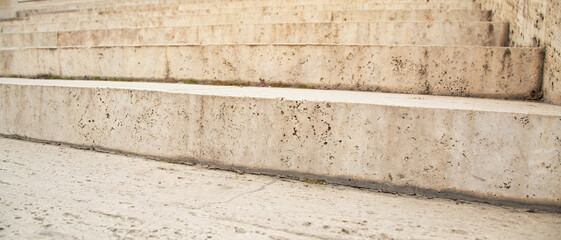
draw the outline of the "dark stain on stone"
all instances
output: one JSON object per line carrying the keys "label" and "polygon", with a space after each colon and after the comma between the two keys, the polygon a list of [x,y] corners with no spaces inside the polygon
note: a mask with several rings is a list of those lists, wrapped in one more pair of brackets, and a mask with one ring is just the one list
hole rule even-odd
{"label": "dark stain on stone", "polygon": [[507,61],[510,62],[510,59],[512,54],[510,50],[510,49],[507,48],[504,53],[503,55],[503,59],[501,63],[502,65],[502,69],[501,71],[505,72],[505,66],[507,65],[506,63]]}

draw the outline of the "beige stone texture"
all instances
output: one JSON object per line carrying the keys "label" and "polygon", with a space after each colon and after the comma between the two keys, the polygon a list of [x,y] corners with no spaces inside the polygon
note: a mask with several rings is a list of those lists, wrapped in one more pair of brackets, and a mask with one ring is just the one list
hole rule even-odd
{"label": "beige stone texture", "polygon": [[0,0],[0,19],[7,19],[14,18],[15,16],[15,7],[17,3],[17,0]]}
{"label": "beige stone texture", "polygon": [[559,16],[561,15],[561,2],[557,1],[548,1],[548,5],[546,13],[545,26],[546,26],[545,35],[546,52],[545,56],[544,73],[544,96],[546,100],[557,104],[561,104],[561,20]]}
{"label": "beige stone texture", "polygon": [[188,11],[191,13],[214,13],[249,12],[281,11],[294,10],[339,10],[348,8],[353,9],[475,9],[478,5],[470,1],[437,1],[433,3],[424,1],[382,1],[344,0],[342,1],[280,1],[282,2],[268,1],[229,2],[223,3],[210,2],[186,3],[156,3],[152,2],[144,4],[140,4],[133,2],[126,2],[123,4],[112,2],[102,2],[93,5],[87,4],[67,4],[56,6],[50,6],[42,4],[34,4],[27,7],[21,7],[19,11],[20,16],[34,16],[54,13],[89,10],[98,12],[119,13],[135,11],[166,10],[171,10]]}
{"label": "beige stone texture", "polygon": [[[80,14],[72,12],[66,13],[48,14],[32,16],[25,18],[26,22],[37,23],[72,22],[83,20],[89,20],[93,21],[124,18],[130,19],[137,18],[143,18],[164,17],[178,19],[190,17],[194,23],[203,24],[208,24],[209,19],[215,19],[219,17],[233,21],[240,21],[251,20],[260,23],[258,17],[265,21],[274,17],[278,18],[277,22],[288,22],[296,17],[300,17],[307,22],[314,20],[313,16],[323,16],[327,14],[334,16],[322,17],[326,21],[343,21],[347,18],[351,19],[356,18],[360,15],[360,21],[386,21],[390,20],[445,21],[476,21],[491,20],[489,11],[484,11],[477,9],[455,10],[435,9],[415,9],[411,10],[403,9],[364,10],[358,9],[351,9],[349,10],[315,11],[250,12],[223,14],[189,14],[186,12],[175,10],[143,11],[136,11],[112,13],[94,12],[80,12]],[[12,20],[11,22],[18,22],[18,20]],[[454,16],[460,14],[465,16]]]}
{"label": "beige stone texture", "polygon": [[[474,21],[490,20],[491,16],[489,11],[475,10],[445,10],[437,9],[415,10],[363,10],[354,9],[350,10],[316,11],[313,12],[305,11],[264,12],[221,14],[197,14],[189,15],[183,12],[174,10],[148,11],[134,11],[115,14],[89,13],[77,14],[72,12],[33,16],[24,19],[16,19],[0,22],[0,24],[5,25],[13,23],[22,23],[22,20],[29,23],[45,23],[68,22],[75,22],[87,20],[95,21],[110,20],[115,21],[121,19],[133,20],[135,18],[171,18],[185,25],[187,21],[199,24],[215,24],[211,21],[218,18],[235,22],[244,21],[256,21],[253,23],[263,23],[258,21],[270,21],[275,18],[280,22],[290,22],[301,21],[310,22],[319,21],[324,22],[331,21],[343,21],[346,19],[353,21],[358,18],[370,21],[408,20],[427,21],[457,21],[461,20]],[[463,16],[456,16],[459,14]]]}
{"label": "beige stone texture", "polygon": [[558,16],[561,16],[561,3],[557,0],[478,0],[482,5],[484,9],[494,10],[494,20],[499,21],[509,21],[511,30],[510,35],[511,46],[536,46],[545,47],[545,57],[543,87],[543,95],[545,101],[557,104],[561,104],[561,21]]}
{"label": "beige stone texture", "polygon": [[0,43],[2,48],[8,48],[31,47],[56,47],[58,39],[58,32],[41,32],[39,33],[16,33],[0,34]]}
{"label": "beige stone texture", "polygon": [[207,239],[294,239],[298,240],[325,239],[434,239],[462,240],[467,239],[555,239],[561,235],[561,214],[550,213],[461,201],[455,201],[419,196],[402,196],[328,184],[315,184],[274,177],[213,170],[197,166],[190,166],[160,162],[138,157],[109,154],[57,146],[0,138],[0,190],[2,194],[0,201],[0,238],[13,239]]}
{"label": "beige stone texture", "polygon": [[40,74],[56,75],[60,74],[60,52],[55,48],[46,48],[36,49],[33,48],[20,51],[0,51],[0,60],[3,71],[9,70],[11,73],[4,72],[8,75],[20,74],[26,76],[32,76]]}
{"label": "beige stone texture", "polygon": [[2,68],[0,74],[32,76],[48,73],[64,77],[94,77],[166,80],[187,80],[241,82],[293,85],[304,85],[330,89],[346,89],[406,93],[463,96],[476,96],[496,98],[533,98],[533,94],[540,86],[543,54],[540,48],[523,48],[443,46],[414,46],[291,44],[253,44],[251,45],[197,45],[165,46],[79,47],[51,49],[35,48],[0,51],[4,56],[0,61]]}
{"label": "beige stone texture", "polygon": [[337,10],[333,11],[319,11],[315,12],[299,11],[232,14],[174,15],[178,12],[152,12],[111,15],[92,16],[85,19],[81,16],[64,18],[58,14],[55,18],[37,20],[31,19],[0,22],[1,33],[41,32],[54,31],[86,30],[112,28],[156,27],[184,25],[183,26],[206,24],[236,24],[283,23],[310,22],[359,22],[394,21],[485,21],[490,20],[490,12],[486,11],[458,10]]}
{"label": "beige stone texture", "polygon": [[55,141],[153,156],[207,163],[216,166],[260,172],[280,171],[291,175],[312,174],[321,178],[360,181],[414,189],[420,188],[447,193],[457,193],[493,200],[512,201],[561,207],[561,106],[530,102],[357,92],[267,88],[204,86],[200,85],[82,81],[63,81],[2,79],[0,87],[0,133],[50,141]]}
{"label": "beige stone texture", "polygon": [[[188,26],[144,28],[106,29],[65,32],[60,32],[9,34],[0,35],[5,47],[36,46],[96,46],[156,44],[160,45],[175,44],[216,44],[227,43],[232,44],[241,43],[312,43],[335,44],[410,45],[444,45],[487,46],[505,46],[508,40],[508,24],[504,23],[476,22],[389,22],[364,23],[346,22],[344,23],[289,23],[267,24],[243,24]],[[58,36],[58,41],[53,41],[52,36]],[[44,38],[43,42],[35,41]]]}

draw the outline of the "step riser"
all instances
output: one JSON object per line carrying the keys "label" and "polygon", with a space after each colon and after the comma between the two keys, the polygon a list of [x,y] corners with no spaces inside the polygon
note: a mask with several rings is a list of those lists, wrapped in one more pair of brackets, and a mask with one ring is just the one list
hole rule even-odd
{"label": "step riser", "polygon": [[80,18],[63,22],[59,20],[55,23],[50,23],[47,21],[42,21],[38,23],[32,23],[19,21],[0,24],[1,29],[3,33],[58,31],[67,30],[80,30],[95,29],[161,26],[195,25],[214,24],[229,24],[248,23],[252,24],[265,23],[330,22],[366,22],[389,21],[490,21],[490,12],[470,11],[443,11],[427,10],[425,11],[339,11],[305,12],[265,13],[258,13],[215,15],[172,16],[158,17],[143,16],[141,15],[128,18],[123,18],[107,19],[105,16],[98,19],[89,19],[85,21]]}
{"label": "step riser", "polygon": [[328,43],[399,45],[454,45],[477,46],[505,46],[508,39],[508,25],[504,23],[470,22],[465,23],[427,22],[418,22],[398,23],[384,22],[382,23],[326,23],[304,24],[269,24],[247,25],[214,25],[183,27],[96,30],[86,31],[7,34],[0,34],[0,41],[3,47],[63,46],[92,46],[115,45],[166,44],[185,44],[248,43]]}
{"label": "step riser", "polygon": [[110,1],[105,3],[101,2],[94,2],[94,4],[84,3],[77,4],[73,3],[62,4],[62,6],[58,6],[51,4],[46,4],[52,7],[41,6],[35,3],[34,5],[28,6],[20,4],[18,7],[22,10],[27,11],[32,11],[34,10],[46,12],[49,10],[86,9],[98,9],[102,8],[107,9],[136,8],[140,9],[147,8],[160,7],[164,6],[169,7],[196,8],[216,8],[239,7],[251,7],[274,6],[299,5],[326,4],[382,4],[389,5],[398,3],[401,4],[417,4],[421,3],[433,6],[445,5],[445,6],[454,4],[460,6],[475,5],[469,1],[450,1],[446,0],[436,1],[433,0],[427,3],[426,0],[419,1],[403,0],[405,1],[395,0],[378,1],[366,0],[292,0],[288,1],[240,1],[234,2],[230,1],[226,2],[219,2],[215,1],[211,2],[188,3],[184,1],[178,2],[156,3],[152,1],[140,3],[139,2],[122,4]]}
{"label": "step riser", "polygon": [[[95,14],[88,16],[84,14],[67,17],[61,14],[48,18],[46,17],[38,19],[32,18],[24,20],[29,23],[44,23],[88,21],[95,21],[112,20],[126,18],[153,17],[182,18],[197,18],[199,24],[206,23],[206,18],[227,17],[230,19],[235,19],[232,17],[237,17],[236,21],[248,20],[260,17],[267,19],[274,17],[278,18],[280,22],[290,20],[297,16],[302,18],[317,15],[329,14],[334,16],[325,19],[344,21],[347,15],[354,16],[361,13],[362,21],[370,20],[385,21],[415,20],[424,21],[487,21],[491,19],[489,12],[473,10],[371,10],[336,10],[334,11],[314,11],[316,12],[304,11],[273,12],[257,13],[247,13],[241,14],[237,13],[227,14],[210,14],[192,15],[187,12],[175,11],[158,11],[136,12],[106,15],[108,14]],[[460,14],[464,16],[456,16]]]}
{"label": "step riser", "polygon": [[[461,193],[484,198],[561,206],[561,183],[559,179],[561,172],[561,116],[427,108],[422,106],[414,107],[392,106],[391,96],[385,104],[364,104],[330,101],[328,96],[313,100],[304,98],[320,91],[303,91],[286,99],[271,97],[261,98],[248,96],[236,97],[236,88],[223,88],[196,86],[199,90],[192,93],[180,93],[182,84],[165,91],[150,90],[116,89],[108,83],[99,88],[69,87],[57,87],[58,83],[48,82],[52,86],[19,86],[8,84],[0,84],[0,133],[87,146],[91,146],[160,157],[185,159],[225,166],[252,169],[256,171],[278,171],[364,181],[407,187]],[[275,89],[257,89],[263,96]],[[144,85],[139,88],[153,89]]]}
{"label": "step riser", "polygon": [[190,46],[150,46],[6,50],[0,52],[0,66],[4,66],[0,74],[32,76],[40,74],[49,74],[69,77],[98,76],[112,78],[128,78],[166,80],[216,80],[233,82],[238,81],[259,83],[261,79],[268,83],[279,83],[293,85],[303,84],[322,88],[363,90],[404,93],[415,93],[441,95],[476,96],[502,98],[524,98],[530,96],[532,91],[539,91],[542,71],[543,50],[536,48],[492,48],[470,47],[416,47],[320,45],[194,45]]}
{"label": "step riser", "polygon": [[[178,5],[162,6],[158,4],[149,6],[134,6],[112,7],[103,7],[91,9],[97,12],[104,12],[110,14],[140,11],[163,11],[176,10],[191,14],[211,13],[219,14],[242,12],[264,12],[287,11],[315,11],[338,10],[419,10],[431,9],[452,10],[471,10],[478,9],[478,5],[473,3],[440,3],[436,4],[416,3],[392,3],[388,4],[372,3],[351,3],[345,4],[337,3],[335,4],[303,4],[289,5],[267,6],[245,7],[238,7],[229,5],[225,7],[216,7],[212,5],[208,7],[196,5]],[[31,10],[24,10],[17,12],[20,17],[31,16],[35,18],[49,17],[51,11],[56,14],[61,13],[67,15],[80,15],[85,13],[80,11],[76,12],[72,12],[71,8],[65,8],[56,10],[45,9]],[[84,9],[78,7],[77,9]],[[35,16],[32,15],[39,14]]]}

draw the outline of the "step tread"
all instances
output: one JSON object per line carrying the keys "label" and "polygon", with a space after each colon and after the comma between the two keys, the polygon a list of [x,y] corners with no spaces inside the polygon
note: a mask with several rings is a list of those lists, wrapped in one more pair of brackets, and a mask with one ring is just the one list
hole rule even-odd
{"label": "step tread", "polygon": [[[89,151],[61,146],[0,138],[0,150],[3,154],[0,167],[11,170],[2,173],[3,193],[1,207],[3,211],[3,236],[12,239],[21,238],[30,239],[45,238],[44,224],[36,222],[37,212],[49,212],[40,218],[54,226],[64,226],[72,222],[72,228],[58,228],[55,236],[81,239],[93,236],[109,237],[107,226],[124,226],[125,231],[116,231],[114,237],[121,238],[191,239],[210,236],[214,239],[259,239],[268,238],[301,239],[315,238],[330,239],[409,239],[413,237],[431,239],[459,239],[463,238],[482,239],[516,239],[522,236],[532,239],[554,239],[561,235],[561,215],[485,204],[410,196],[402,196],[327,184],[314,184],[312,180],[300,182],[282,178],[237,173],[155,161],[146,158]],[[137,231],[127,231],[135,221],[151,223]],[[151,209],[147,214],[139,214],[137,209]],[[29,194],[30,189],[36,189],[35,194]],[[186,232],[185,222],[190,223]]]}
{"label": "step tread", "polygon": [[546,116],[561,117],[561,106],[538,102],[459,97],[388,93],[347,91],[341,90],[302,89],[288,88],[223,86],[215,86],[191,84],[173,83],[132,82],[77,80],[45,80],[18,78],[0,78],[0,79],[0,84],[43,86],[52,86],[86,88],[109,88],[154,91],[168,92],[182,94],[234,97],[241,98],[284,99],[298,101],[312,101],[363,104],[393,106],[411,108],[442,109],[465,111],[509,113],[539,115]]}
{"label": "step tread", "polygon": [[38,20],[22,19],[11,21],[0,22],[0,27],[2,27],[2,32],[15,32],[40,30],[39,28],[48,28],[53,30],[70,29],[79,29],[86,28],[91,29],[91,24],[96,28],[103,28],[117,25],[120,27],[133,25],[138,26],[152,25],[156,24],[161,26],[174,25],[198,25],[204,23],[209,24],[240,23],[244,23],[317,22],[333,22],[358,21],[363,22],[404,20],[415,21],[427,20],[450,21],[464,21],[468,20],[489,21],[491,15],[489,11],[466,11],[462,10],[454,11],[427,10],[419,11],[394,11],[345,10],[341,11],[322,11],[314,12],[296,11],[280,13],[271,13],[219,14],[179,16],[174,13],[167,16],[137,16],[135,17],[119,15],[115,18],[100,17],[84,19],[79,18],[73,19],[56,18],[49,20],[42,19]]}
{"label": "step tread", "polygon": [[209,6],[201,6],[201,4],[186,5],[184,4],[167,4],[137,5],[107,6],[103,5],[97,6],[66,6],[51,8],[21,9],[18,11],[23,14],[38,15],[48,15],[67,12],[79,13],[84,11],[91,12],[100,11],[117,13],[121,12],[136,11],[171,10],[209,12],[221,12],[231,10],[258,11],[265,11],[285,9],[300,9],[315,10],[327,8],[340,9],[386,9],[390,8],[399,9],[476,9],[479,5],[472,2],[462,2],[458,3],[454,2],[445,2],[432,4],[422,3],[407,3],[401,2],[379,3],[365,2],[367,3],[354,3],[342,4],[338,3],[320,3],[316,4],[302,3],[290,4],[270,5],[248,6],[236,6],[232,4],[214,6],[210,3]]}
{"label": "step tread", "polygon": [[39,74],[50,74],[66,77],[95,76],[115,78],[151,79],[161,81],[168,79],[181,80],[195,79],[200,81],[215,80],[231,82],[239,81],[257,83],[263,80],[272,84],[306,85],[320,88],[362,90],[387,92],[500,98],[533,99],[539,96],[543,52],[543,48],[489,47],[471,46],[401,46],[379,45],[334,44],[178,44],[173,45],[82,46],[53,48],[46,47],[1,49],[2,74],[9,75],[35,76]]}
{"label": "step tread", "polygon": [[490,22],[371,22],[367,23],[355,22],[325,22],[323,23],[274,23],[252,24],[223,24],[211,25],[128,28],[108,28],[104,29],[48,32],[18,33],[0,33],[0,42],[5,47],[30,46],[87,46],[110,45],[149,44],[221,43],[313,43],[403,45],[469,45],[492,46],[505,46],[508,38],[508,23]]}
{"label": "step tread", "polygon": [[430,192],[467,199],[515,203],[560,210],[561,204],[561,184],[558,180],[561,169],[559,158],[561,131],[561,106],[524,102],[458,98],[293,89],[286,89],[119,82],[71,81],[0,79],[0,134],[11,135],[133,153],[158,157],[208,163],[228,169],[241,169],[245,171],[296,176],[304,174],[319,179],[358,186],[381,187],[387,190],[415,193]]}

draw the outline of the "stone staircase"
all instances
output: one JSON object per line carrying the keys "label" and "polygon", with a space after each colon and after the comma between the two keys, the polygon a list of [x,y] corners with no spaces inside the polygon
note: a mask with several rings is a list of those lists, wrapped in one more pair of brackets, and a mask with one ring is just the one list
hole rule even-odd
{"label": "stone staircase", "polygon": [[[383,190],[509,204],[517,204],[561,212],[561,106],[541,103],[544,49],[537,47],[509,47],[509,23],[492,21],[492,14],[470,0],[277,0],[153,1],[139,0],[117,1],[60,0],[17,3],[17,18],[0,21],[0,74],[6,77],[0,80],[0,134],[149,156],[167,160],[205,164],[230,170],[318,179],[341,184],[379,188]],[[20,78],[51,78],[42,81]]]}

